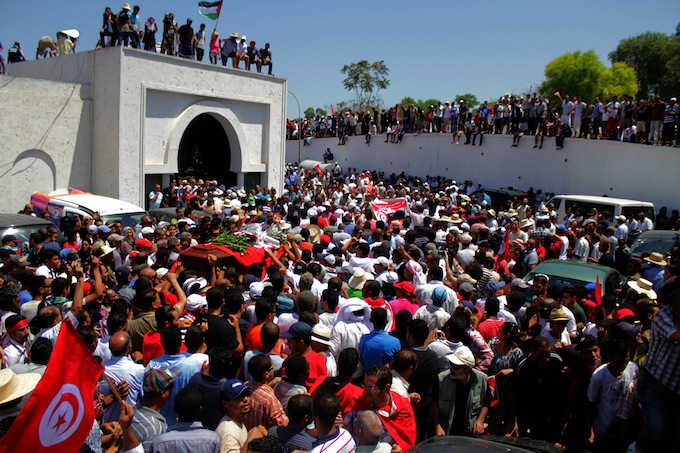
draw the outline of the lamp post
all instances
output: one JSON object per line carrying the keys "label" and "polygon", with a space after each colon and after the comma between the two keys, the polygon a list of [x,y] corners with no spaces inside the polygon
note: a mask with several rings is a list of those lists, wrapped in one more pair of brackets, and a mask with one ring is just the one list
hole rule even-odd
{"label": "lamp post", "polygon": [[289,90],[288,89],[288,93],[293,96],[296,101],[298,108],[299,132],[298,130],[298,165],[300,164],[301,154],[301,136],[302,132],[301,115],[301,111],[299,101],[297,97]]}

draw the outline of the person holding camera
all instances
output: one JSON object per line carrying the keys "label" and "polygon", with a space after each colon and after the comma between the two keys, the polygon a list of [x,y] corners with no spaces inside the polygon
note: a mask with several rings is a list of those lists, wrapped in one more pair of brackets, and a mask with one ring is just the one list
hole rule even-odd
{"label": "person holding camera", "polygon": [[163,37],[161,45],[161,54],[174,55],[174,51],[176,35],[178,30],[177,25],[174,20],[174,13],[169,13],[165,15],[163,23]]}

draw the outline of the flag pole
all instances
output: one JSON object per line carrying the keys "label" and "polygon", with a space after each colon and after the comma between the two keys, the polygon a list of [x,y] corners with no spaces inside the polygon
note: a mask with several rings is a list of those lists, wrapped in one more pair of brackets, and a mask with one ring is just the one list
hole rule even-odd
{"label": "flag pole", "polygon": [[[216,31],[219,20],[221,14],[217,17],[215,24],[213,32],[215,32]],[[221,13],[221,9],[220,12]]]}

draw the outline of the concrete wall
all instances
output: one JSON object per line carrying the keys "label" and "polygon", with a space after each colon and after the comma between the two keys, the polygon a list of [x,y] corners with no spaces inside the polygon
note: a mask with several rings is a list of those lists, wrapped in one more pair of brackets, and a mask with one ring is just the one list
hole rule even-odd
{"label": "concrete wall", "polygon": [[58,188],[75,187],[145,206],[146,175],[167,175],[177,172],[177,156],[182,135],[189,124],[197,115],[207,113],[216,118],[225,129],[231,154],[231,169],[242,186],[246,173],[259,173],[261,183],[281,189],[283,178],[287,79],[248,72],[127,48],[118,47],[11,65],[11,72],[17,78],[3,78],[4,83],[0,88],[0,104],[14,114],[7,117],[0,134],[0,143],[7,144],[1,156],[6,171],[18,175],[16,184],[3,179],[0,186],[12,187],[13,198],[0,201],[0,211],[13,211],[24,205],[34,190],[49,191]]}
{"label": "concrete wall", "polygon": [[90,126],[92,109],[89,86],[73,83],[63,83],[9,76],[1,78],[0,101],[4,112],[2,129],[0,127],[0,194],[0,212],[16,212],[26,204],[34,191],[48,192],[60,188],[76,187],[88,189],[91,185],[91,159],[92,139]]}
{"label": "concrete wall", "polygon": [[[523,137],[518,148],[511,148],[512,137],[508,135],[486,135],[483,146],[459,145],[452,144],[451,135],[423,134],[417,137],[407,134],[401,144],[384,143],[385,136],[374,136],[369,147],[362,136],[350,137],[346,145],[338,147],[336,139],[313,140],[309,146],[301,146],[300,159],[323,160],[322,154],[329,146],[342,167],[383,171],[387,175],[402,172],[423,177],[427,175],[442,175],[459,181],[469,179],[488,187],[513,186],[520,189],[532,188],[555,193],[601,195],[650,201],[658,207],[666,206],[670,209],[680,208],[677,191],[680,168],[680,150],[676,148],[648,146],[615,142],[577,139],[566,139],[563,150],[556,150],[554,138],[546,139],[543,150],[533,149],[533,137]],[[286,145],[286,162],[298,162],[298,141],[288,141]]]}

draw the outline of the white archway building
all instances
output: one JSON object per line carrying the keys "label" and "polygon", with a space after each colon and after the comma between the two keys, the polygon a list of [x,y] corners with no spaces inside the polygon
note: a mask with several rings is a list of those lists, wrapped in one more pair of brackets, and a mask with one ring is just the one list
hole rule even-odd
{"label": "white archway building", "polygon": [[0,190],[9,196],[0,198],[0,212],[16,211],[28,202],[32,192],[68,188],[76,188],[146,206],[146,194],[153,183],[167,183],[169,176],[178,173],[181,142],[191,122],[202,115],[210,115],[221,126],[228,142],[217,146],[229,163],[229,177],[239,186],[261,184],[281,189],[284,161],[287,79],[121,47],[85,52],[57,58],[8,65],[8,76],[0,87],[0,104],[7,113],[0,136],[4,149],[0,156],[0,174],[12,174],[11,178],[0,178]]}

